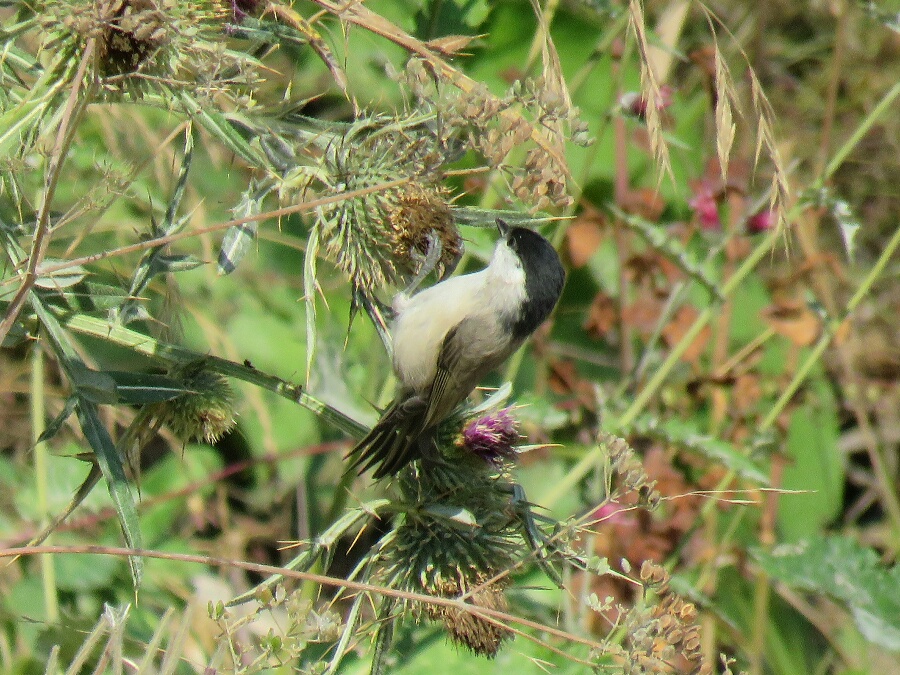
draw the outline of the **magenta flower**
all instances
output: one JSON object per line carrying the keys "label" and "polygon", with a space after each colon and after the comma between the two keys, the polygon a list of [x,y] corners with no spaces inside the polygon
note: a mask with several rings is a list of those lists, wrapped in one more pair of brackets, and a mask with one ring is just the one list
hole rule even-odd
{"label": "magenta flower", "polygon": [[694,211],[701,228],[705,230],[716,230],[721,229],[722,225],[719,216],[718,208],[715,197],[711,189],[707,185],[701,184],[698,188],[693,197],[689,200],[688,204]]}
{"label": "magenta flower", "polygon": [[505,408],[469,421],[465,426],[462,433],[462,444],[466,449],[490,463],[498,464],[503,460],[515,456],[515,445],[520,438],[515,418],[511,414],[511,408]]}
{"label": "magenta flower", "polygon": [[746,229],[749,234],[758,234],[770,230],[776,223],[776,213],[768,208],[764,208],[749,218],[746,223]]}

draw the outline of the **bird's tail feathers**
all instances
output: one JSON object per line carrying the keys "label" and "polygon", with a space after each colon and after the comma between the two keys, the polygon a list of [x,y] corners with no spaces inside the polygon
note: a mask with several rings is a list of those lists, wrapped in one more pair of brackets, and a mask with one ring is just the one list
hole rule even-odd
{"label": "bird's tail feathers", "polygon": [[407,464],[420,456],[426,443],[422,436],[427,415],[427,405],[420,397],[412,397],[391,403],[373,429],[347,454],[347,459],[351,460],[348,471],[356,469],[362,474],[375,466],[373,478],[377,479],[395,474]]}

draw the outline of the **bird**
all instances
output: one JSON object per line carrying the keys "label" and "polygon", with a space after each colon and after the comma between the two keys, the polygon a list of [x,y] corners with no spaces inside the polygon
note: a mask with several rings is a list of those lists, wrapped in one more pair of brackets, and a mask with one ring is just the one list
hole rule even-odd
{"label": "bird", "polygon": [[502,365],[549,316],[559,300],[565,281],[565,273],[560,257],[550,242],[535,231],[520,226],[510,227],[504,220],[496,219],[500,234],[487,267],[477,272],[451,277],[413,295],[398,294],[393,303],[396,314],[390,329],[393,346],[393,370],[400,384],[399,393],[369,432],[348,454],[348,471],[359,468],[360,474],[374,468],[372,476],[375,480],[395,475],[413,460],[429,456],[434,449],[436,429],[468,396],[487,374]]}

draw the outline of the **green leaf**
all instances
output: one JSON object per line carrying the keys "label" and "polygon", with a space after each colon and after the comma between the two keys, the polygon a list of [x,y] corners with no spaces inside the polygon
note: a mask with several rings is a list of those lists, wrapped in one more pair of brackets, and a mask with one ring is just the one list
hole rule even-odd
{"label": "green leaf", "polygon": [[48,424],[40,435],[37,442],[40,443],[47,441],[55,436],[69,417],[75,410],[78,400],[76,396],[71,396],[67,399],[62,411]]}
{"label": "green leaf", "polygon": [[78,395],[94,403],[105,404],[113,404],[118,402],[118,397],[115,380],[106,373],[90,369],[79,362],[73,362],[68,365],[67,371],[72,384],[76,389]]}
{"label": "green leaf", "polygon": [[[86,398],[80,398],[77,407],[79,421],[84,435],[94,452],[110,493],[128,548],[142,548],[142,541],[134,497],[128,483],[120,455],[107,430],[100,419],[96,404]],[[135,590],[139,588],[143,569],[143,559],[138,557],[129,557],[129,563]]]}
{"label": "green leaf", "polygon": [[163,375],[122,371],[104,371],[104,374],[114,380],[117,397],[117,402],[128,404],[147,404],[170,400],[191,391],[180,382],[170,377]]}
{"label": "green leaf", "polygon": [[[128,297],[113,314],[114,318],[124,325],[136,320],[146,317],[146,311],[140,303],[140,298],[154,277],[159,275],[194,269],[203,263],[192,256],[166,254],[167,246],[162,244],[150,249],[143,255],[132,276]],[[159,225],[153,224],[149,234],[153,239],[174,234],[182,229],[187,222],[186,218],[176,220],[176,215],[184,193],[193,155],[193,141],[192,126],[188,125],[185,134],[184,155],[175,188],[169,201],[163,223]]]}
{"label": "green leaf", "polygon": [[65,290],[60,293],[70,308],[91,312],[105,311],[115,308],[124,302],[129,296],[127,290],[113,285],[88,281],[85,280]]}
{"label": "green leaf", "polygon": [[[44,275],[38,267],[38,277],[34,284],[38,287],[48,289],[57,289],[68,288],[77,284],[83,280],[88,273],[81,265],[69,267]],[[65,261],[53,258],[45,258],[41,266],[50,267]]]}
{"label": "green leaf", "polygon": [[207,131],[221,142],[230,150],[254,167],[261,167],[266,165],[265,159],[257,149],[252,146],[236,129],[226,116],[216,111],[207,108],[203,108],[186,92],[182,97],[182,101],[188,111]]}
{"label": "green leaf", "polygon": [[795,494],[782,494],[779,498],[778,527],[784,541],[795,541],[817,534],[840,513],[842,507],[844,474],[843,467],[843,458],[838,447],[839,425],[835,407],[830,402],[830,397],[819,404],[809,402],[792,412],[787,434],[786,451],[790,461],[784,469],[780,486],[786,490],[803,491]]}
{"label": "green leaf", "polygon": [[691,452],[695,452],[720,463],[744,477],[762,485],[768,485],[767,473],[731,443],[701,434],[697,425],[692,422],[675,419],[660,420],[650,415],[639,416],[630,428],[623,430],[625,433],[636,432],[680,447]]}
{"label": "green leaf", "polygon": [[829,595],[845,603],[850,610],[860,631],[868,640],[891,650],[900,651],[900,568],[896,565],[888,568],[880,564],[877,552],[847,537],[830,536],[813,538],[798,544],[779,546],[769,552],[759,550],[753,551],[757,561],[767,574],[791,587]]}
{"label": "green leaf", "polygon": [[5,158],[14,150],[20,149],[22,136],[27,130],[29,125],[36,122],[43,113],[48,102],[40,99],[24,101],[0,116],[0,158]]}

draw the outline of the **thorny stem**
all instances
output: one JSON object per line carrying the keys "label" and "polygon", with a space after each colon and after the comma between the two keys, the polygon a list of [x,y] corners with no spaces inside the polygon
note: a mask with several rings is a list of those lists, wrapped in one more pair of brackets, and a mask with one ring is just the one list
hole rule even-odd
{"label": "thorny stem", "polygon": [[240,364],[215,356],[198,353],[188,349],[158,341],[148,336],[97,318],[81,315],[72,315],[62,319],[61,323],[65,328],[112,342],[168,364],[202,360],[207,368],[226,376],[239,379],[282,396],[316,413],[329,423],[352,436],[361,438],[369,429],[333,408],[309,395],[299,386],[256,369],[252,365]]}
{"label": "thorny stem", "polygon": [[66,158],[80,118],[84,111],[91,96],[91,91],[84,97],[79,96],[86,71],[93,58],[96,41],[92,38],[87,41],[59,127],[49,163],[47,179],[27,267],[20,286],[0,324],[0,343],[2,343],[21,312],[31,290],[38,278],[37,269],[44,257],[50,242],[50,212],[63,165]]}

